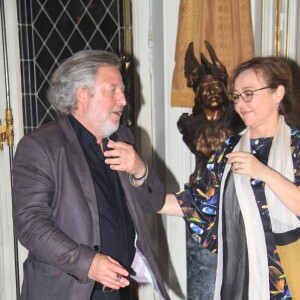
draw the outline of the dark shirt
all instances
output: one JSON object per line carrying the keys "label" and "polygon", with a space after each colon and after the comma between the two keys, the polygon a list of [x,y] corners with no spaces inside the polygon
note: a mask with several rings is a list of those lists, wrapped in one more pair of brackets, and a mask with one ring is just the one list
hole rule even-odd
{"label": "dark shirt", "polygon": [[[95,190],[98,208],[100,224],[100,239],[99,252],[110,256],[118,261],[123,266],[127,269],[131,266],[133,260],[135,248],[134,249],[135,230],[133,222],[127,206],[124,193],[117,171],[113,171],[104,161],[105,160],[99,144],[97,144],[95,136],[91,133],[75,118],[69,114],[69,119],[80,143],[90,169],[91,174]],[[110,138],[117,141],[117,134],[113,134]],[[107,144],[107,138],[103,140],[103,144]]]}

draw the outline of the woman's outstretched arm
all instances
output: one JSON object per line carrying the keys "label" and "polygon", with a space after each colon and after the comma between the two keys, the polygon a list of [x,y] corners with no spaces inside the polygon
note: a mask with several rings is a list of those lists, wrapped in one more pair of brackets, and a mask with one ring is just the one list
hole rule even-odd
{"label": "woman's outstretched arm", "polygon": [[165,203],[161,209],[158,213],[166,215],[168,215],[182,217],[184,216],[177,199],[174,194],[167,194],[165,199]]}

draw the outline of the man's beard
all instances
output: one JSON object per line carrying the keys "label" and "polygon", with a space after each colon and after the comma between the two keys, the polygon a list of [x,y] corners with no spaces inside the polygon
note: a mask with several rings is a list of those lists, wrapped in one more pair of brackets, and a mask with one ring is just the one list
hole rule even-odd
{"label": "man's beard", "polygon": [[[99,120],[97,125],[96,128],[97,132],[97,136],[99,136],[103,138],[109,136],[115,132],[116,131],[117,131],[120,125],[120,118],[119,120],[114,122],[114,123],[109,119],[109,115],[106,114],[105,116],[105,114],[99,117],[102,118]],[[89,110],[86,116],[89,121],[92,122],[93,122],[94,118],[94,112],[90,110]]]}
{"label": "man's beard", "polygon": [[109,136],[118,130],[120,123],[118,122],[114,124],[110,124],[106,121],[107,122],[100,122],[98,127],[104,137],[108,137]]}

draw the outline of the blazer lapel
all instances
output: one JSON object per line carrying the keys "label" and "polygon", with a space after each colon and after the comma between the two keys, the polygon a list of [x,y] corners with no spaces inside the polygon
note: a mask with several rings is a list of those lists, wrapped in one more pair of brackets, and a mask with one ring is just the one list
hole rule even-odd
{"label": "blazer lapel", "polygon": [[99,218],[96,197],[92,179],[88,164],[87,165],[86,159],[83,152],[79,142],[73,129],[67,117],[63,116],[63,117],[59,118],[59,122],[65,134],[66,138],[66,149],[70,154],[71,159],[74,165],[75,170],[82,187],[86,200],[90,208],[91,213],[93,220],[97,220],[99,223]]}

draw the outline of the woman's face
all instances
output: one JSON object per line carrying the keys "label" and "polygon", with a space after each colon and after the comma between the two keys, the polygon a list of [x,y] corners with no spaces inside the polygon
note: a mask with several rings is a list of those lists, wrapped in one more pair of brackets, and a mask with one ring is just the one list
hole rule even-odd
{"label": "woman's face", "polygon": [[[283,86],[279,86],[275,91],[268,88],[253,92],[253,99],[249,102],[244,102],[242,98],[245,94],[239,97],[235,105],[235,109],[242,119],[246,126],[250,128],[251,138],[267,137],[274,136],[276,129],[279,115],[278,106],[284,95],[284,90]],[[254,70],[247,70],[239,74],[235,81],[233,93],[240,94],[247,90],[252,91],[266,87],[267,85],[263,78],[256,74]]]}

